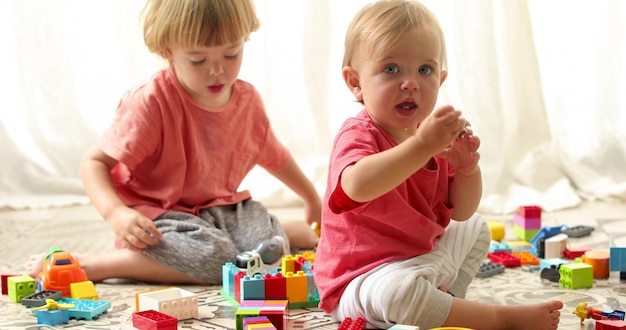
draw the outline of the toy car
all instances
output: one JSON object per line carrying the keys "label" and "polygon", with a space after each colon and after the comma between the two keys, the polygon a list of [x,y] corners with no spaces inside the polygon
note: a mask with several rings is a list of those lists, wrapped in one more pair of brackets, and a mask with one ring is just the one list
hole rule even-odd
{"label": "toy car", "polygon": [[70,284],[77,282],[83,282],[88,280],[85,272],[71,254],[60,249],[53,248],[48,251],[44,261],[43,271],[38,275],[37,282],[38,291],[61,291],[63,297],[71,297]]}
{"label": "toy car", "polygon": [[263,275],[267,272],[281,267],[282,257],[288,254],[284,238],[280,236],[275,236],[272,238],[261,242],[254,250],[241,253],[236,257],[235,266],[246,271],[247,276],[254,276],[255,274],[259,274]]}

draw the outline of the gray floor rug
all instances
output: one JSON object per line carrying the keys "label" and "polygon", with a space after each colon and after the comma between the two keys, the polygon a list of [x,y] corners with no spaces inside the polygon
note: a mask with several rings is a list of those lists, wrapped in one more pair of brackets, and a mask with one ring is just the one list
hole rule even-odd
{"label": "gray floor rug", "polygon": [[[585,301],[594,306],[605,308],[624,310],[626,305],[626,281],[620,281],[616,274],[605,280],[595,280],[592,288],[572,290],[563,288],[557,284],[541,279],[538,272],[528,272],[518,268],[507,268],[504,273],[491,277],[475,280],[469,290],[467,299],[484,302],[511,305],[525,304],[559,298],[565,303],[559,329],[595,329],[594,320],[588,320],[581,326],[578,317],[571,313],[578,303]],[[59,247],[69,251],[106,251],[112,249],[112,235],[104,222],[91,219],[69,219],[65,221],[42,221],[34,218],[30,220],[0,219],[0,274],[20,274],[27,259],[32,254],[45,252],[51,246]],[[111,301],[112,307],[107,313],[94,320],[88,321],[72,320],[67,324],[51,327],[38,325],[36,319],[27,308],[9,301],[5,294],[0,298],[0,329],[118,329],[127,327],[135,307],[134,296],[136,292],[168,286],[137,283],[114,282],[97,284],[96,288],[101,299]],[[181,288],[199,294],[199,318],[179,322],[179,329],[235,329],[234,317],[236,309],[218,293],[221,287],[181,286]],[[595,219],[586,224],[597,228],[590,237],[569,240],[569,244],[601,248],[607,248],[609,235],[618,246],[625,246],[626,232],[626,219]],[[338,324],[318,308],[290,310],[288,318],[288,329],[337,329]],[[512,221],[504,221],[508,233],[512,232]]]}

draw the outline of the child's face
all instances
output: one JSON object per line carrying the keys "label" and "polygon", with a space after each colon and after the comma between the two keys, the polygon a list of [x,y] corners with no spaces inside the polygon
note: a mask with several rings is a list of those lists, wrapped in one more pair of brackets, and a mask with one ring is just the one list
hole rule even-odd
{"label": "child's face", "polygon": [[362,100],[368,112],[374,121],[383,129],[393,136],[397,136],[396,132],[405,131],[414,132],[418,124],[432,112],[437,100],[439,88],[445,78],[445,73],[442,74],[440,50],[437,41],[426,37],[422,33],[412,32],[384,51],[376,58],[362,52],[355,54],[352,67],[344,68],[344,78],[349,87],[357,98]]}
{"label": "child's face", "polygon": [[222,106],[227,103],[230,98],[232,91],[232,87],[238,76],[241,67],[244,45],[244,40],[230,44],[220,46],[189,49],[173,48],[168,51],[168,58],[176,73],[178,79],[181,84],[196,102],[206,107],[213,108]]}

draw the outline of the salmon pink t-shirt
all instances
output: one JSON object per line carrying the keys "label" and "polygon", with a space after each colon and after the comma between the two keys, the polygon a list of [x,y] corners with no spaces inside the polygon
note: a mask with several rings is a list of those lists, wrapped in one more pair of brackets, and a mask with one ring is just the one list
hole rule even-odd
{"label": "salmon pink t-shirt", "polygon": [[375,124],[364,109],[356,117],[348,119],[343,125],[335,139],[331,156],[327,187],[323,206],[321,236],[316,253],[314,278],[321,298],[319,307],[329,314],[336,307],[345,288],[352,279],[386,262],[406,259],[430,252],[448,225],[453,210],[448,199],[448,188],[454,176],[454,168],[445,160],[435,157],[435,170],[422,168],[393,190],[374,200],[364,203],[353,202],[343,191],[340,184],[341,174],[346,167],[357,162],[363,157],[393,148],[397,143]]}
{"label": "salmon pink t-shirt", "polygon": [[198,214],[200,209],[213,206],[231,204],[250,198],[249,191],[238,191],[238,187],[244,178],[256,164],[270,171],[277,171],[286,166],[290,158],[289,152],[277,138],[272,130],[260,95],[252,85],[239,79],[235,82],[229,102],[220,108],[207,109],[197,104],[183,88],[170,67],[155,74],[151,80],[128,92],[122,97],[112,124],[100,137],[99,146],[105,153],[119,161],[112,171],[113,183],[118,194],[124,203],[152,219],[169,210]]}

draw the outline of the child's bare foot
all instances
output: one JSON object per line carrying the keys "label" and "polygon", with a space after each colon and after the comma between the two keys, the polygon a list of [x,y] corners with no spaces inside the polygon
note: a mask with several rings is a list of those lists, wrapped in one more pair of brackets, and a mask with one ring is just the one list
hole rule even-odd
{"label": "child's bare foot", "polygon": [[517,306],[507,306],[507,312],[500,315],[504,316],[503,324],[509,324],[504,328],[508,329],[531,330],[553,330],[558,328],[560,317],[560,310],[563,306],[562,301],[551,301],[547,302],[529,305]]}

